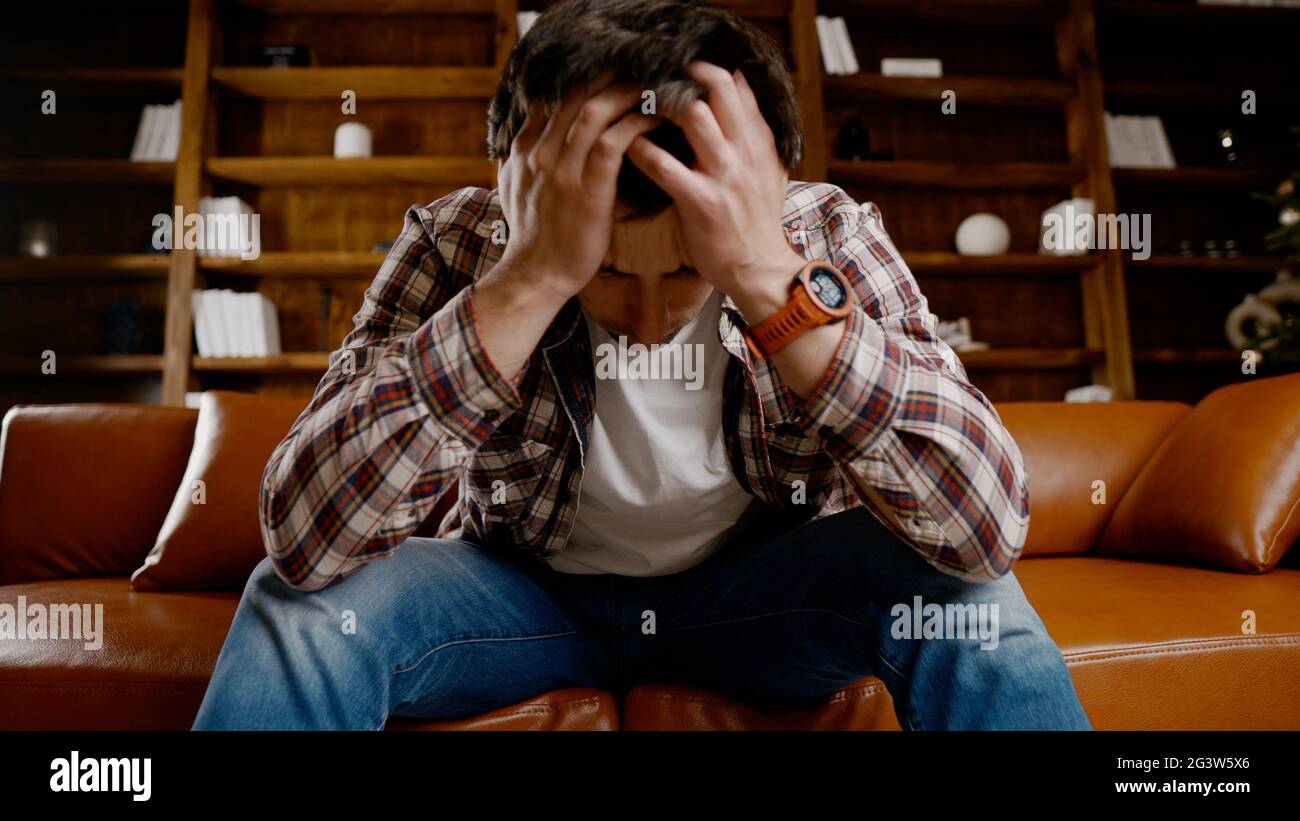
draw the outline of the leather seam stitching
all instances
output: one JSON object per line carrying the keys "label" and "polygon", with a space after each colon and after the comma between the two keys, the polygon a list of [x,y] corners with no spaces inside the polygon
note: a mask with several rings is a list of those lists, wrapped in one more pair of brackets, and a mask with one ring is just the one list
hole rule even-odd
{"label": "leather seam stitching", "polygon": [[1300,646],[1300,634],[1286,634],[1251,640],[1226,639],[1218,640],[1203,640],[1176,642],[1126,650],[1081,651],[1064,654],[1067,664],[1081,664],[1118,658],[1163,655],[1210,651],[1222,648],[1242,648],[1288,646]]}

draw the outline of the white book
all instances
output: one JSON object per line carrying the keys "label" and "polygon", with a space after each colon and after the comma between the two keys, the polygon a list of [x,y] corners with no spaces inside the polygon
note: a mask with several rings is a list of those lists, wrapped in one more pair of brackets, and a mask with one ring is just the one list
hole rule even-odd
{"label": "white book", "polygon": [[161,161],[163,157],[163,151],[167,128],[167,107],[160,105],[153,106],[155,114],[150,122],[145,151],[147,161]]}
{"label": "white book", "polygon": [[167,161],[175,161],[178,155],[181,125],[181,100],[176,100],[173,104],[165,109],[166,136],[160,158]]}
{"label": "white book", "polygon": [[1143,163],[1147,167],[1159,167],[1161,163],[1160,148],[1158,138],[1154,131],[1154,117],[1140,116],[1135,120],[1137,134],[1141,147]]}
{"label": "white book", "polygon": [[1133,117],[1128,115],[1113,115],[1106,113],[1106,130],[1111,166],[1120,168],[1143,167],[1143,155],[1138,136],[1136,124]]}
{"label": "white book", "polygon": [[223,355],[235,357],[242,356],[242,349],[241,328],[238,317],[238,305],[235,293],[229,289],[223,289],[217,292],[222,327],[225,333],[226,349]]}
{"label": "white book", "polygon": [[1149,127],[1152,135],[1152,139],[1155,144],[1157,158],[1161,168],[1176,168],[1176,162],[1161,118],[1157,116],[1148,117]]}
{"label": "white book", "polygon": [[229,257],[239,255],[240,241],[239,210],[239,198],[233,197],[227,197],[217,198],[215,202],[215,214],[222,227],[217,233],[215,245],[215,252],[218,256]]}
{"label": "white book", "polygon": [[272,356],[281,354],[279,343],[278,332],[278,321],[274,304],[264,294],[258,293],[257,308],[258,337],[262,356]]}
{"label": "white book", "polygon": [[833,21],[836,40],[845,74],[857,74],[860,69],[844,17],[835,17]]}
{"label": "white book", "polygon": [[205,356],[208,349],[208,344],[205,336],[206,330],[201,328],[199,320],[201,311],[202,295],[202,290],[196,290],[192,292],[191,301],[192,329],[193,328],[195,348],[198,356]]}
{"label": "white book", "polygon": [[258,314],[257,307],[259,303],[258,295],[254,292],[238,294],[240,305],[240,317],[243,330],[244,350],[246,356],[261,356],[258,338]]}
{"label": "white book", "polygon": [[203,302],[203,312],[209,331],[209,337],[212,342],[212,356],[217,357],[229,356],[231,350],[229,333],[224,320],[224,311],[221,295],[218,290],[206,290]]}
{"label": "white book", "polygon": [[841,67],[839,51],[836,44],[836,39],[832,31],[833,25],[828,17],[817,15],[816,20],[816,26],[818,34],[819,48],[822,56],[824,69],[827,74],[836,75],[844,73]]}
{"label": "white book", "polygon": [[903,77],[930,77],[937,78],[943,76],[941,60],[936,58],[883,58],[881,62],[881,72],[882,76]]}
{"label": "white book", "polygon": [[278,323],[278,312],[274,302],[264,296],[264,319],[267,327],[268,355],[280,355],[282,351]]}
{"label": "white book", "polygon": [[211,356],[212,345],[210,337],[211,329],[204,320],[203,313],[204,290],[195,290],[192,294],[192,321],[198,355],[204,357]]}
{"label": "white book", "polygon": [[1121,123],[1121,129],[1128,147],[1129,161],[1138,167],[1151,167],[1151,157],[1145,140],[1144,127],[1139,116],[1126,116]]}
{"label": "white book", "polygon": [[153,160],[152,149],[157,129],[158,120],[161,115],[159,105],[147,104],[144,108],[140,127],[143,131],[140,150],[137,156],[133,156],[133,160],[146,162]]}
{"label": "white book", "polygon": [[260,318],[261,300],[260,294],[256,292],[246,292],[238,295],[240,306],[240,316],[244,331],[244,350],[247,356],[264,357],[266,348],[264,336],[264,328]]}
{"label": "white book", "polygon": [[131,161],[143,161],[147,130],[147,121],[150,115],[151,106],[145,104],[142,108],[130,156]]}

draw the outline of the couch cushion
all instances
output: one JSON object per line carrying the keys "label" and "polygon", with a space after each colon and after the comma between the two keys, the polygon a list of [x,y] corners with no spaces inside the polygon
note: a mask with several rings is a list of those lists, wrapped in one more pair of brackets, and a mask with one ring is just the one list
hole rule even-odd
{"label": "couch cushion", "polygon": [[699,688],[673,684],[652,684],[633,687],[624,698],[623,729],[631,730],[899,730],[891,699],[883,683],[872,675],[830,695],[821,705],[775,706],[761,707]]}
{"label": "couch cushion", "polygon": [[0,729],[186,729],[191,725],[238,603],[237,593],[186,593],[154,594],[133,592],[126,577],[48,581],[0,587],[0,602],[16,606],[21,595],[28,604],[78,603],[103,605],[102,650],[86,650],[82,642],[70,640],[0,640]]}
{"label": "couch cushion", "polygon": [[[145,593],[132,591],[125,577],[44,582],[0,587],[0,604],[18,605],[20,595],[27,605],[63,603],[103,605],[102,649],[88,651],[82,641],[37,639],[0,639],[0,730],[184,730],[191,727],[237,606],[237,593]],[[616,729],[618,710],[613,695],[596,690],[576,688],[547,692],[521,703],[464,720],[429,722],[412,719],[393,719],[391,729],[423,730]]]}
{"label": "couch cushion", "polygon": [[[1065,656],[1080,699],[1096,729],[1300,729],[1300,575],[1300,571],[1276,570],[1261,577],[1086,556],[1024,560],[1016,566],[1017,577]],[[762,709],[712,692],[673,685],[642,685],[629,693],[624,707],[624,729],[897,729],[890,698],[879,679],[868,677],[830,696],[822,706],[772,706]],[[1257,634],[1242,634],[1242,613],[1250,609],[1257,615]]]}
{"label": "couch cushion", "polygon": [[307,399],[260,396],[226,391],[204,391],[194,434],[194,443],[185,472],[171,499],[171,507],[150,552],[131,578],[135,590],[242,590],[252,569],[266,556],[259,523],[259,491],[263,471],[273,450],[281,442],[306,405]]}
{"label": "couch cushion", "polygon": [[[1025,460],[1030,496],[1030,524],[1024,557],[1091,553],[1112,512],[1170,429],[1191,410],[1183,403],[1141,401],[1100,403],[1009,403],[997,405],[998,412],[1017,443]],[[1104,481],[1104,505],[1096,502],[1094,482]]]}
{"label": "couch cushion", "polygon": [[[1063,649],[1081,699],[1096,729],[1300,729],[1300,571],[1278,569],[1263,575],[1244,575],[1214,570],[1099,558],[1059,558],[1030,561],[1016,567],[1017,576],[1054,638]],[[1255,634],[1243,633],[1245,611],[1255,614]]]}
{"label": "couch cushion", "polygon": [[189,457],[196,414],[192,409],[141,405],[71,404],[47,406],[15,406],[6,414],[0,436],[0,585],[71,576],[122,576],[134,571],[153,544]]}
{"label": "couch cushion", "polygon": [[1253,573],[1272,568],[1300,534],[1300,374],[1283,377],[1253,379],[1217,390],[1201,401],[1166,438],[1114,512],[1097,549],[1102,554],[1184,563],[1197,563]]}
{"label": "couch cushion", "polygon": [[614,696],[607,692],[589,688],[568,688],[550,692],[511,706],[488,712],[468,719],[451,721],[431,721],[402,717],[391,717],[385,729],[396,731],[455,731],[474,730],[497,731],[548,730],[618,730],[618,705]]}

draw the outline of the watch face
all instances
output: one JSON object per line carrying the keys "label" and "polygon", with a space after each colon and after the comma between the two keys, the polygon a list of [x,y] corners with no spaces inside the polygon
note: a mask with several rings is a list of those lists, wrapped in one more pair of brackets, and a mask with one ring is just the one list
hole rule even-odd
{"label": "watch face", "polygon": [[834,310],[844,306],[848,298],[848,294],[844,286],[838,278],[824,269],[816,269],[809,275],[808,286],[813,296],[829,309]]}

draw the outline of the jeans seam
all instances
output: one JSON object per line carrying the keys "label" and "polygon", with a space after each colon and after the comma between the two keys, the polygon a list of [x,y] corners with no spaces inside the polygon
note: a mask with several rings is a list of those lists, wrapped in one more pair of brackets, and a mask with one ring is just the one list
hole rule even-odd
{"label": "jeans seam", "polygon": [[669,626],[664,628],[665,632],[691,630],[758,620],[776,616],[805,613],[818,613],[831,615],[853,625],[870,629],[874,626],[872,622],[865,622],[845,616],[835,611],[823,608],[793,608],[784,610],[773,611],[745,616],[690,625]]}
{"label": "jeans seam", "polygon": [[592,635],[583,631],[572,630],[560,632],[521,636],[468,638],[449,641],[443,643],[425,652],[419,659],[405,666],[394,669],[389,674],[393,676],[400,675],[415,670],[433,655],[441,650],[454,646],[469,644],[492,642],[505,642],[524,641],[555,638],[578,635]]}
{"label": "jeans seam", "polygon": [[913,731],[917,729],[911,694],[911,679],[886,658],[879,646],[876,651],[876,655],[880,662],[897,676],[907,690],[907,707],[903,716],[907,731]]}

